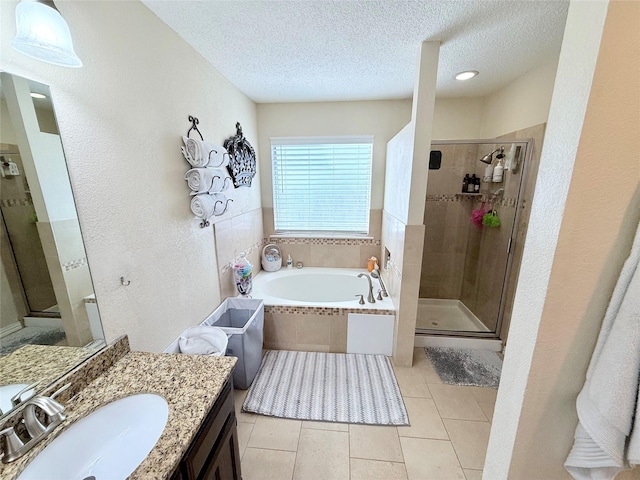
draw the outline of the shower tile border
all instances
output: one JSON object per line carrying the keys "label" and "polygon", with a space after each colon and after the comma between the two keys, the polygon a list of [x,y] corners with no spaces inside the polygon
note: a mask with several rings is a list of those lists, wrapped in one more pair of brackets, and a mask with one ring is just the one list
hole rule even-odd
{"label": "shower tile border", "polygon": [[427,195],[426,202],[462,202],[473,203],[478,202],[491,203],[496,206],[515,207],[517,203],[517,198],[511,197],[502,198],[498,201],[491,201],[490,199],[491,195],[484,194],[480,195],[449,194],[448,194],[443,194],[439,195]]}
{"label": "shower tile border", "polygon": [[33,206],[33,202],[31,198],[12,198],[10,199],[4,199],[0,200],[0,207],[6,208],[19,206],[22,207],[29,206]]}

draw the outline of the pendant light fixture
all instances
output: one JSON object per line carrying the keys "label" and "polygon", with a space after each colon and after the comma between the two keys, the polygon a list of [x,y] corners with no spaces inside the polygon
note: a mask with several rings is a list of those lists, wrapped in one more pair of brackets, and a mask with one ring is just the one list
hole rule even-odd
{"label": "pendant light fixture", "polygon": [[51,0],[23,0],[16,6],[16,36],[11,43],[12,47],[18,51],[30,57],[46,62],[62,66],[76,68],[82,67],[82,62],[74,51],[69,27]]}

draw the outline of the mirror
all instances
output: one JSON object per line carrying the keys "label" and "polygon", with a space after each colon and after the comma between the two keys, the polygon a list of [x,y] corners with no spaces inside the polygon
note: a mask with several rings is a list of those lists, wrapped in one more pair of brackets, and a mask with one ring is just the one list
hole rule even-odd
{"label": "mirror", "polygon": [[0,71],[0,257],[0,416],[6,415],[12,408],[47,386],[103,347],[105,342],[61,142],[48,86]]}

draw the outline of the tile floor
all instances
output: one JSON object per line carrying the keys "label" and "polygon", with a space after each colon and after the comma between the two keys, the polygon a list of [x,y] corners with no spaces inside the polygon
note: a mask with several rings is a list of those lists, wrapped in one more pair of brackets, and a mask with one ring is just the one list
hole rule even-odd
{"label": "tile floor", "polygon": [[235,395],[243,480],[441,480],[475,480],[481,478],[497,389],[443,385],[422,348],[415,348],[413,368],[396,367],[395,371],[412,426],[401,427],[312,422],[273,418],[239,412],[247,391],[237,390]]}

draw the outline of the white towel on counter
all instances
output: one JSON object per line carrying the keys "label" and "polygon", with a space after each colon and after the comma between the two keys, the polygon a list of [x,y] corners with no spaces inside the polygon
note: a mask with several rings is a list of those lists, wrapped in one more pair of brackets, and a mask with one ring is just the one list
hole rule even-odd
{"label": "white towel on counter", "polygon": [[215,162],[209,162],[213,159],[216,160],[223,155],[223,148],[210,143],[195,139],[190,138],[183,136],[183,141],[185,146],[181,148],[184,157],[192,166],[196,168],[208,166],[211,163],[212,168],[220,166]]}
{"label": "white towel on counter", "polygon": [[179,347],[181,353],[193,355],[197,354],[206,355],[212,355],[217,356],[224,355],[228,343],[227,336],[221,328],[210,326],[189,327],[179,338]]}
{"label": "white towel on counter", "polygon": [[577,399],[577,409],[579,423],[576,429],[574,445],[565,463],[565,467],[576,480],[600,480],[613,479],[621,470],[640,463],[640,389],[639,385],[640,365],[640,224],[630,254],[623,267],[604,317],[597,343],[588,369],[585,384]]}
{"label": "white towel on counter", "polygon": [[192,211],[197,218],[202,219],[207,219],[213,216],[216,206],[216,202],[218,199],[206,193],[204,194],[199,194],[192,197],[190,206]]}

